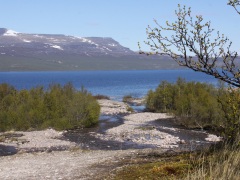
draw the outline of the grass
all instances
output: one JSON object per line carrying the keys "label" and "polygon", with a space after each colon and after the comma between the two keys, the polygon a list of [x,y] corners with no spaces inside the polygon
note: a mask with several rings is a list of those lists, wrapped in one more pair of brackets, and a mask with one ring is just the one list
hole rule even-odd
{"label": "grass", "polygon": [[170,163],[166,164],[162,163],[149,163],[151,164],[147,164],[138,166],[127,167],[119,173],[117,175],[116,180],[126,180],[149,179],[166,179],[170,177],[173,178],[179,178],[183,175],[181,174],[187,173],[187,170],[185,169],[188,169],[189,165],[184,163]]}
{"label": "grass", "polygon": [[194,179],[198,180],[199,179],[211,179],[222,180],[227,179],[232,180],[236,180],[240,179],[240,148],[234,145],[232,146],[226,146],[219,150],[216,150],[212,153],[208,155],[204,155],[200,158],[198,159],[199,163],[194,167],[193,172],[189,173],[185,179],[191,180]]}
{"label": "grass", "polygon": [[154,162],[124,166],[120,170],[116,171],[112,178],[116,180],[133,180],[142,179],[147,180],[168,179],[203,180],[226,180],[224,179],[236,180],[240,179],[240,151],[239,147],[227,145],[218,149],[210,150],[203,152],[196,152],[180,154],[173,156],[167,157],[163,157]]}
{"label": "grass", "polygon": [[189,156],[185,154],[181,154],[181,155],[174,156],[170,156],[166,155],[160,158],[160,160],[159,157],[155,157],[158,158],[157,162],[142,163],[131,165],[126,166],[117,171],[116,172],[114,177],[113,175],[113,179],[118,180],[125,180],[156,179],[170,179],[168,178],[174,179],[178,179],[183,177],[188,172],[191,167],[191,165],[189,162]]}

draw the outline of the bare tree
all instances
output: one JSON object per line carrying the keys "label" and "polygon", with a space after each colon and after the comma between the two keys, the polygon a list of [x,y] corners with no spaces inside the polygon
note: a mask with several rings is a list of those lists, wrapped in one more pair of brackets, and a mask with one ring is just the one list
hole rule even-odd
{"label": "bare tree", "polygon": [[[151,52],[147,52],[141,51],[141,48],[139,44],[140,53],[149,55],[154,54],[167,55],[171,57],[181,66],[187,67],[193,70],[205,73],[213,76],[216,78],[228,83],[230,87],[229,91],[223,91],[225,99],[218,99],[224,114],[224,137],[231,142],[239,141],[240,123],[240,113],[239,109],[240,105],[239,97],[239,92],[231,88],[231,86],[240,87],[240,64],[237,52],[231,52],[230,50],[232,43],[224,34],[220,34],[218,30],[215,34],[214,28],[211,28],[211,21],[204,22],[203,17],[201,15],[193,17],[191,14],[191,8],[182,7],[178,4],[178,9],[175,13],[177,18],[175,22],[171,23],[167,21],[165,27],[161,26],[155,19],[156,27],[152,29],[149,25],[146,31],[148,40],[144,42],[151,48]],[[228,5],[232,6],[240,16],[238,8],[240,5],[240,0],[229,0]]]}
{"label": "bare tree", "polygon": [[[146,55],[156,54],[167,55],[173,58],[180,66],[184,66],[197,71],[203,72],[237,87],[240,87],[240,70],[239,68],[240,62],[236,62],[238,56],[238,52],[231,52],[230,50],[232,43],[224,34],[220,34],[219,31],[215,32],[213,28],[211,28],[211,21],[205,22],[201,15],[193,17],[191,14],[191,8],[182,7],[178,4],[178,10],[175,11],[177,19],[175,22],[171,23],[167,21],[165,28],[155,20],[156,26],[154,29],[149,26],[146,30],[147,36],[147,41],[144,42],[150,47],[152,52],[145,52],[141,51],[141,47],[139,46],[141,54],[148,54]],[[239,13],[237,8],[240,3],[240,0],[230,0],[228,4],[234,7],[237,12]],[[213,37],[214,33],[215,33],[215,37]]]}

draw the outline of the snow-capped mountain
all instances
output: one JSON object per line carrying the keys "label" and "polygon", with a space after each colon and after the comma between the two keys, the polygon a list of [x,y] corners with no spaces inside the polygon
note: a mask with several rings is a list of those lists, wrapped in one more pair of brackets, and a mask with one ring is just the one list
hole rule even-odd
{"label": "snow-capped mountain", "polygon": [[58,35],[52,34],[54,35],[44,34],[30,34],[20,33],[10,30],[4,28],[0,28],[0,54],[7,54],[15,56],[18,55],[33,55],[31,56],[42,54],[65,54],[63,53],[72,54],[76,54],[84,56],[114,56],[116,57],[130,55],[136,55],[136,53],[132,51],[128,48],[122,46],[116,41],[111,38],[93,37],[78,37],[63,35]]}
{"label": "snow-capped mountain", "polygon": [[124,47],[112,38],[94,37],[76,37],[67,35],[49,34],[29,34],[16,32],[5,28],[0,28],[0,71],[24,71],[28,70],[32,71],[39,70],[122,70],[145,69],[164,69],[168,68],[170,69],[178,67],[173,61],[166,61],[167,57],[148,57],[144,55],[140,55],[136,52],[132,51],[128,48]]}

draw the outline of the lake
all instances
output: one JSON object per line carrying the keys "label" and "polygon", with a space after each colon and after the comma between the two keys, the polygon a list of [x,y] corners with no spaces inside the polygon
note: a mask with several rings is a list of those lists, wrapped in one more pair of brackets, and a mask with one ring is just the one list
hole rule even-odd
{"label": "lake", "polygon": [[133,71],[88,71],[54,72],[0,72],[0,83],[7,83],[12,85],[18,89],[29,89],[33,87],[41,86],[48,87],[49,84],[54,83],[67,84],[65,83],[71,82],[77,89],[81,89],[82,86],[95,95],[100,94],[109,96],[113,99],[117,100],[121,100],[124,95],[131,95],[135,97],[142,97],[147,94],[150,89],[154,89],[158,86],[161,81],[165,80],[171,82],[175,82],[179,76],[180,77],[184,78],[188,81],[192,81],[205,82],[210,83],[216,85],[218,80],[212,77],[199,72],[195,72],[191,70],[135,70]]}

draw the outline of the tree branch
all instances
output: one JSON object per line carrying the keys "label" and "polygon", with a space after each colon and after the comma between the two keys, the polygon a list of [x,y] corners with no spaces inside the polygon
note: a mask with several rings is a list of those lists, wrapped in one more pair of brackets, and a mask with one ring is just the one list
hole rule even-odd
{"label": "tree branch", "polygon": [[[216,33],[215,38],[213,38],[214,29],[211,28],[211,22],[204,22],[202,16],[198,16],[194,17],[191,14],[191,8],[182,7],[178,4],[178,11],[174,11],[178,19],[173,23],[166,22],[166,27],[161,26],[155,19],[156,26],[158,27],[154,28],[148,27],[146,32],[148,41],[144,43],[151,47],[152,52],[143,52],[140,48],[140,53],[149,55],[154,54],[168,55],[174,59],[180,66],[184,66],[197,71],[206,73],[237,87],[240,87],[240,70],[238,66],[235,61],[238,56],[237,52],[231,52],[230,50],[232,42],[222,34],[221,36],[219,32]],[[234,0],[235,6],[239,5],[239,1]],[[167,36],[163,34],[166,32]]]}

